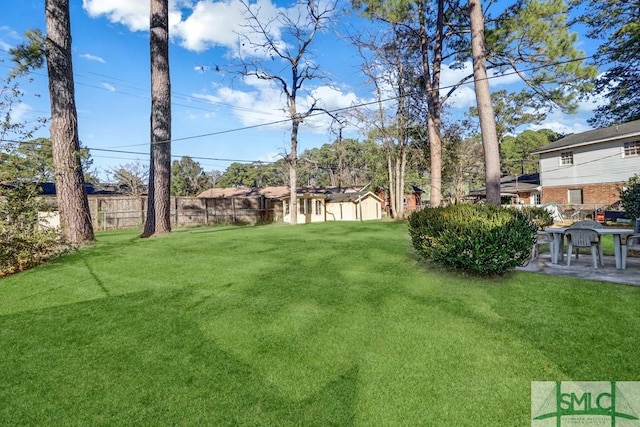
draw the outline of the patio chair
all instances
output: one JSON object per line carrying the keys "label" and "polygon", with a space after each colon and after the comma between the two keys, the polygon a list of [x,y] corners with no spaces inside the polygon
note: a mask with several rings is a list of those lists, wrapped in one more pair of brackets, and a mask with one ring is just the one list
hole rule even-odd
{"label": "patio chair", "polygon": [[553,243],[554,244],[552,235],[544,231],[538,231],[536,235],[536,239],[533,245],[532,249],[531,262],[539,257],[539,249],[540,245],[544,244],[548,244],[549,246],[550,253],[553,253],[554,249]]}
{"label": "patio chair", "polygon": [[596,221],[590,220],[581,220],[571,225],[571,228],[584,228],[599,229],[604,228],[602,224]]}
{"label": "patio chair", "polygon": [[622,269],[626,269],[626,264],[628,251],[631,250],[640,251],[640,234],[635,234],[628,236],[626,240],[626,244],[622,245],[622,266],[621,264]]}
{"label": "patio chair", "polygon": [[568,240],[567,261],[567,266],[570,266],[571,256],[574,248],[576,251],[576,259],[578,255],[579,248],[584,247],[590,247],[592,256],[594,269],[598,268],[598,258],[600,261],[601,266],[604,266],[604,261],[599,234],[594,229],[584,228],[569,228],[564,233]]}

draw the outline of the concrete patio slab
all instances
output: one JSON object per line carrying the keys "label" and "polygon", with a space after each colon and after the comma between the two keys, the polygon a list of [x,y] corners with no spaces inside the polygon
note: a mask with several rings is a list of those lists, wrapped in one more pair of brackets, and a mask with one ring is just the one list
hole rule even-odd
{"label": "concrete patio slab", "polygon": [[531,261],[525,266],[516,268],[519,271],[523,271],[560,276],[572,277],[582,279],[603,281],[636,286],[640,286],[640,257],[635,257],[629,256],[627,259],[627,268],[624,270],[615,269],[615,260],[613,256],[605,256],[604,259],[605,266],[594,269],[592,263],[592,259],[590,254],[581,254],[578,259],[572,258],[570,267],[566,267],[566,255],[562,262],[558,264],[552,264],[550,253],[541,253],[538,259]]}

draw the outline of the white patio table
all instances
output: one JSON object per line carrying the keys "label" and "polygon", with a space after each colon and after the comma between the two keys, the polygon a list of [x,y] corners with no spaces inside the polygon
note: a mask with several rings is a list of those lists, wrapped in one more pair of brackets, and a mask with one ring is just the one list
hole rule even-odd
{"label": "white patio table", "polygon": [[[618,228],[602,228],[598,229],[593,229],[600,235],[613,235],[616,269],[622,269],[622,248],[621,237],[624,235],[629,235],[634,234],[634,229]],[[564,233],[569,227],[548,227],[543,230],[552,235],[554,243],[554,251],[551,253],[552,263],[557,264],[563,260],[564,250]]]}

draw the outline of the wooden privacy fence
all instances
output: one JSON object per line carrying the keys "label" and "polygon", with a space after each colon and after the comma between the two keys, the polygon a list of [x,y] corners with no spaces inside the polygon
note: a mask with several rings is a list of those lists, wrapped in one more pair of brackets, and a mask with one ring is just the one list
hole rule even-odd
{"label": "wooden privacy fence", "polygon": [[[278,200],[260,196],[213,198],[179,197],[171,197],[171,222],[173,226],[188,226],[214,224],[255,224],[270,223],[282,219],[282,203]],[[107,230],[142,226],[146,216],[147,196],[110,196],[88,195],[88,200],[94,230]],[[55,197],[50,202],[55,211]]]}

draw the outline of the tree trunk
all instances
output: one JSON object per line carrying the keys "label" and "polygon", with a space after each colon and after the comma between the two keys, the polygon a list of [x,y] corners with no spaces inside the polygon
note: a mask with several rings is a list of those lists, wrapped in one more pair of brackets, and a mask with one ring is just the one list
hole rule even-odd
{"label": "tree trunk", "polygon": [[401,154],[399,157],[399,191],[400,195],[399,200],[399,206],[401,206],[399,214],[399,219],[404,219],[405,215],[404,192],[404,186],[406,178],[406,172],[407,154],[406,145],[402,147]]}
{"label": "tree trunk", "polygon": [[147,215],[143,233],[143,237],[171,232],[170,211],[171,165],[171,92],[169,68],[168,33],[168,0],[151,0],[150,28],[151,90],[152,103],[151,108],[151,135],[148,201]]}
{"label": "tree trunk", "polygon": [[56,188],[56,194],[61,225],[64,235],[73,245],[95,241],[85,187],[85,182],[80,160],[80,149],[78,133],[71,50],[71,40],[69,0],[47,0],[45,6],[47,38],[46,54],[51,108],[51,125],[50,129]]}
{"label": "tree trunk", "polygon": [[500,159],[498,139],[496,130],[494,110],[491,99],[485,61],[484,36],[484,21],[481,0],[469,0],[469,8],[472,38],[472,53],[473,59],[474,81],[480,125],[484,150],[486,186],[486,202],[495,205],[500,205]]}
{"label": "tree trunk", "polygon": [[395,161],[394,169],[395,181],[396,207],[396,211],[395,219],[400,220],[404,219],[404,190],[403,192],[404,183],[402,173],[402,166],[403,148],[399,146],[397,155]]}
{"label": "tree trunk", "polygon": [[440,88],[440,76],[442,57],[444,18],[444,0],[438,0],[438,7],[434,48],[433,67],[430,66],[428,48],[428,42],[426,34],[426,19],[423,0],[419,0],[418,4],[420,27],[420,40],[423,74],[428,107],[427,118],[427,124],[430,152],[430,173],[431,177],[430,192],[430,206],[437,207],[441,204],[442,194],[442,144],[440,136],[441,113]]}
{"label": "tree trunk", "polygon": [[395,180],[395,176],[393,170],[392,152],[391,147],[387,147],[387,168],[389,184],[389,188],[390,216],[394,219],[396,216],[396,199]]}
{"label": "tree trunk", "polygon": [[[291,150],[288,161],[290,176],[290,225],[297,225],[298,208],[297,197],[297,140],[299,125],[299,119],[295,118],[292,121],[291,140]],[[295,110],[293,116],[295,117]],[[295,103],[294,99],[293,103]]]}
{"label": "tree trunk", "polygon": [[442,202],[442,145],[440,137],[439,125],[435,121],[433,116],[430,113],[427,118],[427,123],[430,152],[430,207],[438,207]]}

